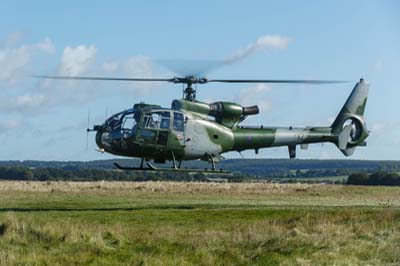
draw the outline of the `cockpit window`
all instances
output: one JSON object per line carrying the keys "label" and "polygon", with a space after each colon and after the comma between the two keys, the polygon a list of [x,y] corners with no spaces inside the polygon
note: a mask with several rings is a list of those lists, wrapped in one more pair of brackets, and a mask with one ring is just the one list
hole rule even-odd
{"label": "cockpit window", "polygon": [[138,122],[140,121],[140,113],[136,112],[127,112],[123,114],[120,120],[121,126],[121,131],[130,135],[134,134],[136,131]]}
{"label": "cockpit window", "polygon": [[161,129],[169,129],[170,125],[170,112],[164,111],[166,112],[154,112],[145,116],[143,122],[143,126],[147,128],[151,128],[156,129],[160,128]]}
{"label": "cockpit window", "polygon": [[184,131],[184,117],[182,113],[174,112],[174,118],[173,129],[177,131]]}
{"label": "cockpit window", "polygon": [[159,127],[160,119],[160,114],[158,113],[153,113],[146,117],[148,119],[145,119],[145,127],[150,128],[157,129]]}
{"label": "cockpit window", "polygon": [[162,129],[169,129],[170,127],[170,112],[162,112],[161,122],[160,127]]}
{"label": "cockpit window", "polygon": [[115,131],[119,131],[124,132],[124,134],[128,133],[129,135],[134,133],[136,130],[137,124],[140,120],[140,113],[131,109],[130,109],[123,112],[116,114],[111,117],[106,121],[105,126],[109,129]]}
{"label": "cockpit window", "polygon": [[105,125],[109,130],[117,130],[121,129],[121,118],[123,114],[123,112],[119,113],[118,113],[112,116],[108,119],[106,120]]}
{"label": "cockpit window", "polygon": [[132,130],[136,125],[136,122],[133,116],[133,114],[127,114],[129,115],[125,115],[122,119],[122,129],[128,130]]}

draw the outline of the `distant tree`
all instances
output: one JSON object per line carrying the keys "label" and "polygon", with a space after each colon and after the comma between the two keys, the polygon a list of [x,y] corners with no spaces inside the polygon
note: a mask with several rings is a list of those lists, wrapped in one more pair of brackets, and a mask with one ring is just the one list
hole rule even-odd
{"label": "distant tree", "polygon": [[353,173],[349,175],[347,182],[347,184],[356,185],[378,185],[395,186],[399,186],[400,184],[400,176],[396,173],[388,173],[383,171],[379,171],[373,173],[369,175],[367,173],[363,172]]}

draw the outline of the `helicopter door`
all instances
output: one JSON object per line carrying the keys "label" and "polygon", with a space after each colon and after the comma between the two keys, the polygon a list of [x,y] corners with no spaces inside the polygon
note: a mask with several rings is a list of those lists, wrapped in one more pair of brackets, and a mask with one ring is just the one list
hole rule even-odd
{"label": "helicopter door", "polygon": [[178,112],[174,112],[173,128],[174,134],[175,132],[178,142],[182,145],[184,145],[184,131],[185,125],[184,120],[184,116],[183,114]]}
{"label": "helicopter door", "polygon": [[170,125],[170,112],[168,111],[164,111],[166,112],[161,112],[161,117],[159,129],[156,143],[159,145],[167,145],[169,135]]}
{"label": "helicopter door", "polygon": [[167,145],[169,135],[170,125],[170,113],[168,110],[163,112],[155,112],[148,114],[144,117],[143,124],[144,129],[141,132],[141,136],[146,143],[151,144],[155,144],[164,146]]}

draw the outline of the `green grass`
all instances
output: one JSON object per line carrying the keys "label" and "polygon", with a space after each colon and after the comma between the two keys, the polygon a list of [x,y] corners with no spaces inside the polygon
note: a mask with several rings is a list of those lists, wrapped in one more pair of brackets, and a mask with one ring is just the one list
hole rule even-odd
{"label": "green grass", "polygon": [[0,182],[0,265],[400,265],[400,188],[317,185],[172,183],[161,182],[133,183],[102,182],[81,183]]}

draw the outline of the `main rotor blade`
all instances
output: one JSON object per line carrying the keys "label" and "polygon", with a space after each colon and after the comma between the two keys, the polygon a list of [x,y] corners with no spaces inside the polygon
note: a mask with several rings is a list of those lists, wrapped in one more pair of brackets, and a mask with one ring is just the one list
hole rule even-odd
{"label": "main rotor blade", "polygon": [[269,80],[238,79],[210,79],[212,80],[207,80],[207,82],[211,82],[232,83],[280,83],[301,84],[309,84],[313,85],[324,84],[346,83],[350,81],[330,80],[275,80],[267,79]]}
{"label": "main rotor blade", "polygon": [[97,77],[75,76],[60,76],[38,75],[34,75],[30,77],[39,78],[49,79],[70,80],[88,80],[111,81],[120,81],[147,82],[151,81],[162,82],[166,82],[194,84],[198,83],[203,84],[211,82],[228,83],[277,83],[300,84],[308,84],[312,85],[325,84],[329,84],[346,83],[351,81],[333,80],[283,80],[269,79],[265,80],[251,79],[213,79],[199,78],[191,76],[182,77],[164,78],[128,78],[106,77]]}
{"label": "main rotor blade", "polygon": [[34,75],[30,77],[32,77],[36,78],[51,79],[72,80],[91,80],[112,81],[162,81],[173,82],[174,80],[175,79],[159,78],[124,78],[104,77],[92,77],[72,76],[56,76],[38,75]]}

